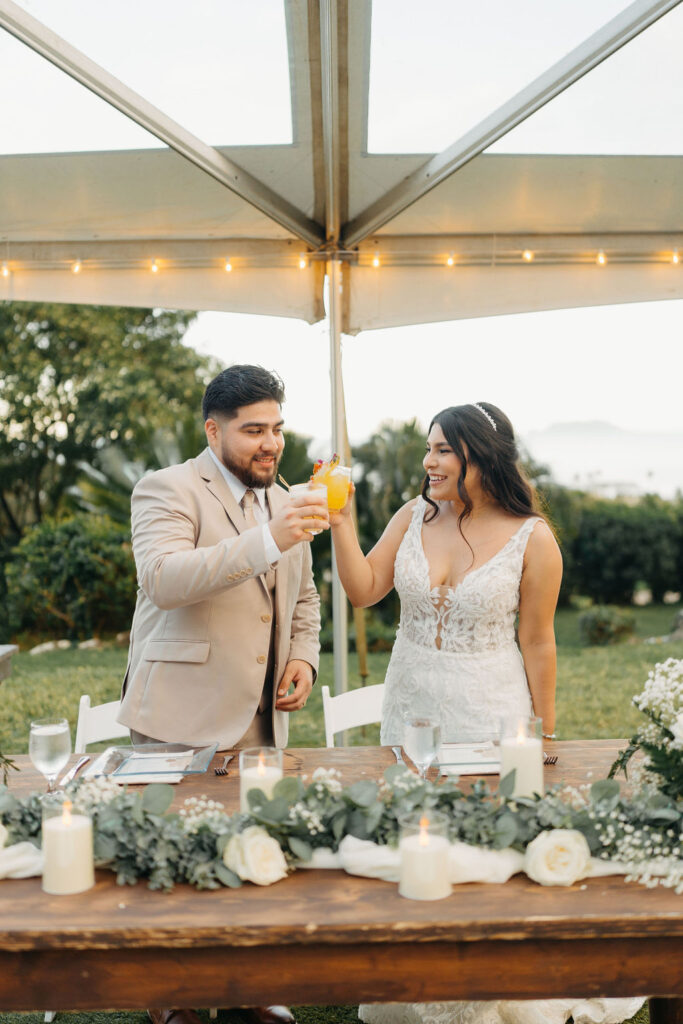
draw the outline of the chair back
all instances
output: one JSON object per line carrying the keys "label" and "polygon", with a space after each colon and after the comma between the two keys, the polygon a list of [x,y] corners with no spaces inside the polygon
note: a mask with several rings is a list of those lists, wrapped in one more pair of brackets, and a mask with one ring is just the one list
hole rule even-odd
{"label": "chair back", "polygon": [[335,733],[351,728],[381,721],[384,684],[377,684],[351,690],[333,697],[328,686],[322,686],[323,707],[327,747],[334,747],[334,737]]}
{"label": "chair back", "polygon": [[84,753],[89,744],[109,739],[128,738],[130,729],[116,721],[121,702],[118,700],[91,707],[90,696],[86,694],[80,698],[74,753]]}

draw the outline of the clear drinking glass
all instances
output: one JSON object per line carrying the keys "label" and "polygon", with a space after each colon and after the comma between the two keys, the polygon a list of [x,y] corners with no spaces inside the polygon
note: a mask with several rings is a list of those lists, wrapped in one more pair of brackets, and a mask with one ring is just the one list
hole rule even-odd
{"label": "clear drinking glass", "polygon": [[68,762],[71,751],[71,743],[69,725],[67,720],[63,718],[45,718],[31,722],[29,741],[29,754],[34,767],[44,775],[48,783],[47,792],[52,793],[55,788],[55,783],[58,775]]}
{"label": "clear drinking glass", "polygon": [[404,722],[404,749],[415,765],[421,778],[426,778],[426,772],[437,756],[441,743],[439,724],[431,718],[425,717],[415,717]]}
{"label": "clear drinking glass", "polygon": [[[315,481],[307,481],[307,482],[291,485],[288,491],[292,497],[301,495],[305,495],[309,499],[311,504],[318,504],[327,505],[327,486],[323,483],[319,483]],[[307,532],[315,536],[321,533],[323,529],[308,529]],[[304,517],[307,518],[316,518],[314,517]]]}

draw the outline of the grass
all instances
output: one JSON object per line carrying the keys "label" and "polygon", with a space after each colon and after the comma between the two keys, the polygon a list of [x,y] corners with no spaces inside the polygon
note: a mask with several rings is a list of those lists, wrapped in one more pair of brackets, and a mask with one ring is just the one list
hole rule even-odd
{"label": "grass", "polygon": [[[555,622],[558,645],[558,733],[563,739],[630,736],[640,716],[630,704],[654,664],[669,657],[683,658],[683,641],[660,644],[643,643],[646,638],[668,634],[677,608],[653,606],[635,610],[636,640],[615,646],[587,648],[580,646],[577,611],[570,609],[559,611]],[[89,693],[94,704],[118,698],[127,658],[127,650],[113,647],[92,651],[66,650],[33,656],[22,652],[13,659],[11,676],[3,683],[0,692],[3,714],[0,726],[0,750],[24,754],[27,750],[28,725],[32,718],[59,713],[69,719],[74,735],[79,695]],[[333,660],[330,654],[322,655],[319,679],[305,710],[291,717],[290,742],[292,746],[324,746],[321,684],[333,685]],[[56,1020],[69,1024],[143,1024],[147,1019],[145,1012],[61,1012]],[[352,1024],[357,1018],[357,1009],[354,1005],[337,1007],[300,1007],[295,1010],[300,1024]],[[369,684],[382,683],[390,655],[374,654],[369,657]],[[42,1013],[0,1013],[0,1024],[42,1024]],[[349,739],[356,744],[376,744],[380,738],[378,726],[355,730]],[[357,657],[349,656],[350,685],[359,685]],[[238,1024],[239,1016],[223,1011],[219,1015],[219,1024]],[[635,1024],[649,1024],[646,1007],[633,1020]],[[202,1010],[199,1017],[208,1022],[208,1014]]]}

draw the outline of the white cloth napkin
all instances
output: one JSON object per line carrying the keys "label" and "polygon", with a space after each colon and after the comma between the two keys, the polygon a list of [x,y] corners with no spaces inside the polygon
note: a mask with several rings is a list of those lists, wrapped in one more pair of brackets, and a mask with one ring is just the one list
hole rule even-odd
{"label": "white cloth napkin", "polygon": [[[341,842],[337,854],[328,848],[315,849],[311,861],[301,862],[296,867],[318,869],[342,869],[352,875],[375,878],[391,882],[398,882],[400,871],[400,854],[398,849],[347,836]],[[511,848],[496,850],[475,846],[457,841],[451,843],[449,861],[451,884],[477,883],[502,884],[524,869],[524,854]],[[589,871],[584,877],[629,874],[628,867],[616,861],[608,861],[592,858]]]}
{"label": "white cloth napkin", "polygon": [[25,841],[0,849],[0,879],[9,878],[24,878],[43,874],[43,856],[42,851],[29,842]]}

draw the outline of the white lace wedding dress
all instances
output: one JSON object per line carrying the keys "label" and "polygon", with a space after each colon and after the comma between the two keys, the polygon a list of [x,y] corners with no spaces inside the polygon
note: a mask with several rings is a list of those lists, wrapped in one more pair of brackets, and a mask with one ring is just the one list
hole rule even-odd
{"label": "white lace wedding dress", "polygon": [[[485,564],[469,572],[456,588],[430,588],[429,568],[422,542],[422,523],[428,505],[420,496],[415,506],[410,524],[396,555],[394,581],[401,600],[400,624],[387,672],[381,732],[381,744],[401,744],[403,737],[403,720],[411,714],[438,709],[443,741],[479,740],[495,735],[499,717],[506,712],[531,713],[531,701],[521,655],[514,639],[524,552],[537,518],[525,519],[504,547]],[[470,1001],[406,1004],[400,1003],[360,1005],[359,1018],[369,1024],[563,1024],[571,1015],[576,1024],[616,1024],[637,1013],[643,999],[584,999],[576,998],[523,1001]]]}

